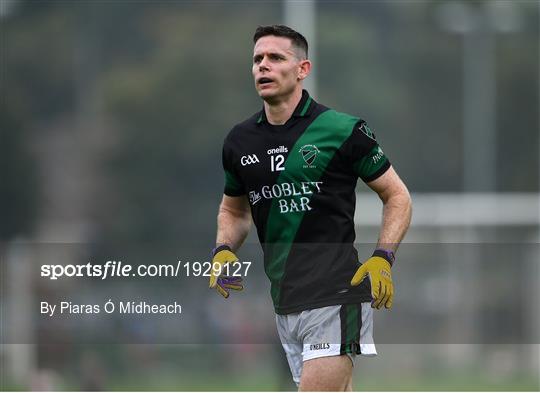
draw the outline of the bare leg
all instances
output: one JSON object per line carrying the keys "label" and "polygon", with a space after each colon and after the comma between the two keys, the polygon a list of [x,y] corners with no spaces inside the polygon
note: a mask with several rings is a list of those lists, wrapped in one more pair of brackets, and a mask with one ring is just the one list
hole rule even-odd
{"label": "bare leg", "polygon": [[354,390],[352,388],[352,373],[351,373],[347,386],[345,390],[346,391],[352,392],[350,391]]}
{"label": "bare leg", "polygon": [[303,363],[302,375],[300,380],[299,391],[344,391],[352,389],[352,363],[350,359],[347,355],[325,357],[308,360]]}

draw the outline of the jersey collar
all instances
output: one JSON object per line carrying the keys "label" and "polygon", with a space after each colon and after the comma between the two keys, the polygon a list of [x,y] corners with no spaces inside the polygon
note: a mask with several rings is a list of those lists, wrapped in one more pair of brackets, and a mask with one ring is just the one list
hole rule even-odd
{"label": "jersey collar", "polygon": [[[297,105],[291,117],[306,117],[310,115],[313,107],[313,100],[305,88],[302,92],[302,97],[300,101]],[[263,122],[267,122],[265,111],[263,105],[263,109],[260,112],[257,121],[257,125]]]}

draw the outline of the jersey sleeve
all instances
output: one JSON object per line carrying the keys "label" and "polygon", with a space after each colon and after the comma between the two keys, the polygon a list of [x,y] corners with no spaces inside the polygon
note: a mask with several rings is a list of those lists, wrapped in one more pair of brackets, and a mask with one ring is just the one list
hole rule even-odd
{"label": "jersey sleeve", "polygon": [[371,131],[367,123],[363,120],[359,120],[355,125],[346,146],[345,153],[354,173],[365,182],[369,182],[375,180],[387,171],[391,166],[390,162],[377,142],[375,134]]}
{"label": "jersey sleeve", "polygon": [[228,140],[226,139],[223,146],[222,155],[222,163],[225,175],[225,179],[224,194],[230,196],[240,196],[245,194],[244,186],[234,168],[234,153],[229,145]]}

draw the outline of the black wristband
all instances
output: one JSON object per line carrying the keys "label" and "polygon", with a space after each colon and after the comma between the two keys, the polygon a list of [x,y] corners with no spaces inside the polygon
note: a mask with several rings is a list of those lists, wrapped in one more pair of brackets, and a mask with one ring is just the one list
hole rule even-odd
{"label": "black wristband", "polygon": [[222,245],[215,247],[212,251],[212,256],[214,256],[219,252],[225,250],[231,251],[232,252],[231,248],[227,245],[226,244],[222,244]]}
{"label": "black wristband", "polygon": [[390,250],[381,249],[377,249],[373,252],[372,256],[380,257],[384,259],[389,262],[392,267],[395,260],[395,257],[394,252]]}

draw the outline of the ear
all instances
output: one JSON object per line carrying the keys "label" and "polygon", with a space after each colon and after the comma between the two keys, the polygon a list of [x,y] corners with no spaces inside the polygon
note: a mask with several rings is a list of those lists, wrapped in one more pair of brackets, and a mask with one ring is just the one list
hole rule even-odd
{"label": "ear", "polygon": [[298,65],[299,69],[297,80],[302,80],[304,79],[310,74],[311,70],[311,65],[312,67],[311,61],[306,59],[307,60],[301,60]]}

